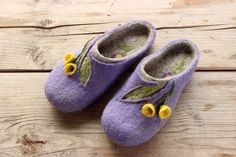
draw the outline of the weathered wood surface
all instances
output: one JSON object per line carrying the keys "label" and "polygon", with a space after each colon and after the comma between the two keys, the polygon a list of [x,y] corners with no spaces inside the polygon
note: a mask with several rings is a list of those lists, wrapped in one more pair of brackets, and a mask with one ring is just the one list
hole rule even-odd
{"label": "weathered wood surface", "polygon": [[[16,34],[11,32],[5,33],[0,33],[0,55],[2,59],[0,61],[0,70],[3,71],[36,70],[51,70],[57,62],[63,58],[65,52],[73,52],[79,48],[81,48],[86,41],[92,38],[95,35],[82,35],[56,36],[56,34],[50,36],[49,33],[37,32],[29,29],[30,33],[24,34],[23,30],[20,34],[18,29]],[[170,40],[178,38],[189,38],[195,42],[199,47],[201,51],[201,59],[199,64],[198,69],[203,70],[236,70],[236,30],[222,30],[206,31],[202,31],[198,29],[189,29],[179,29],[162,30],[158,31],[157,37],[155,43],[152,48],[150,53],[156,51]]]}
{"label": "weathered wood surface", "polygon": [[168,41],[177,38],[190,38],[198,45],[202,53],[202,55],[198,69],[205,70],[236,70],[236,30],[236,1],[232,0],[210,0],[206,1],[200,0],[170,0],[162,1],[152,0],[148,1],[124,0],[113,0],[115,1],[100,0],[60,1],[28,0],[20,1],[11,0],[0,2],[1,9],[0,12],[0,71],[51,70],[53,67],[63,56],[68,51],[73,52],[82,47],[85,42],[92,37],[103,32],[117,24],[130,20],[137,19],[145,19],[151,22],[158,29],[158,33],[156,41],[151,52],[156,51]]}
{"label": "weathered wood surface", "polygon": [[[176,156],[187,157],[236,157],[236,30],[236,0],[150,0],[146,1],[128,0],[26,0],[19,1],[12,0],[0,1],[0,122],[0,157],[42,156],[47,157],[108,157],[112,156],[121,157],[135,156],[140,157],[172,157]],[[44,95],[43,86],[49,72],[66,52],[72,52],[82,47],[87,40],[120,23],[138,19],[145,19],[153,24],[157,30],[157,38],[149,53],[156,51],[168,41],[178,38],[189,38],[196,43],[201,51],[201,57],[198,70],[182,95],[177,107],[168,124],[153,139],[141,146],[129,148],[121,147],[112,144],[105,134],[100,126],[100,117],[107,102],[122,83],[122,80],[106,94],[93,106],[79,113],[65,114],[58,112],[49,104]]]}
{"label": "weathered wood surface", "polygon": [[[100,118],[103,109],[111,94],[103,97],[96,105],[85,110],[79,113],[69,114],[63,114],[58,112],[49,104],[45,98],[43,89],[44,83],[48,75],[47,73],[1,73],[0,76],[1,89],[0,94],[1,103],[0,112],[0,156],[47,156],[51,157],[58,156],[82,156],[86,157],[99,156],[139,156],[143,157],[148,156],[163,156],[167,157],[178,156],[189,157],[190,155],[194,157],[201,156],[215,156],[223,157],[236,155],[236,95],[231,93],[236,93],[236,72],[196,72],[189,84],[183,93],[175,111],[167,125],[152,139],[148,142],[140,146],[131,148],[118,147],[112,144],[107,138],[100,126]],[[114,93],[120,85],[112,88],[112,93]]]}

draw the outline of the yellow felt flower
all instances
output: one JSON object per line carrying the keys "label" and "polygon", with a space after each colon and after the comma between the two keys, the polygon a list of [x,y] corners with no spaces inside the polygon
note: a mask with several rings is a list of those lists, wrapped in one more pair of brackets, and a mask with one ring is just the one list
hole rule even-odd
{"label": "yellow felt flower", "polygon": [[75,55],[72,53],[67,53],[64,57],[64,65],[67,65],[65,64],[70,63],[74,61],[75,59]]}
{"label": "yellow felt flower", "polygon": [[65,74],[69,76],[74,74],[76,72],[77,66],[77,65],[73,63],[69,63],[64,66],[64,72],[67,73]]}
{"label": "yellow felt flower", "polygon": [[169,106],[165,105],[161,105],[160,108],[159,113],[159,117],[160,119],[164,119],[168,118],[171,114],[171,108]]}
{"label": "yellow felt flower", "polygon": [[150,103],[147,103],[142,106],[142,110],[141,111],[144,116],[149,117],[153,117],[154,116],[156,111],[155,110],[155,106],[154,105]]}

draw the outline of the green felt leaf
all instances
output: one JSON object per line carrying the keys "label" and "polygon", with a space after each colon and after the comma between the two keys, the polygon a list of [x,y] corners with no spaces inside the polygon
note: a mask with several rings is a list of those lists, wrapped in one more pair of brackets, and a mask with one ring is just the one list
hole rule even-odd
{"label": "green felt leaf", "polygon": [[80,69],[80,73],[79,78],[82,84],[85,85],[89,78],[91,73],[91,68],[92,70],[90,59],[90,55],[87,55],[85,59],[84,59]]}
{"label": "green felt leaf", "polygon": [[152,95],[161,89],[164,86],[140,86],[136,88],[127,93],[123,98],[123,99],[130,100],[136,100],[138,99],[147,97]]}

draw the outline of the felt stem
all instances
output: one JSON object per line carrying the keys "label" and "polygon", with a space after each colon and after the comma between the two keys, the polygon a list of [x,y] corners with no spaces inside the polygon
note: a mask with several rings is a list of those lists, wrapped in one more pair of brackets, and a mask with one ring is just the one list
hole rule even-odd
{"label": "felt stem", "polygon": [[83,55],[86,51],[86,49],[90,42],[93,38],[91,38],[91,39],[87,41],[83,48],[81,52],[77,57],[75,61],[75,63],[77,63],[78,64],[82,56],[82,53]]}
{"label": "felt stem", "polygon": [[175,82],[173,82],[173,83],[170,90],[166,93],[159,99],[154,103],[155,108],[156,107],[160,105],[165,104],[166,99],[170,96],[171,96],[174,90],[175,86]]}

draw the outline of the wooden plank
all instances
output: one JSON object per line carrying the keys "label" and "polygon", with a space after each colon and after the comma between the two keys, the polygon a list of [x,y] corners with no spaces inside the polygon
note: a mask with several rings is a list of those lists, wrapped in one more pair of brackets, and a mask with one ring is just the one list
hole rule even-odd
{"label": "wooden plank", "polygon": [[144,1],[129,0],[130,1],[122,0],[79,0],[65,1],[61,0],[57,1],[47,0],[38,0],[34,1],[30,0],[26,0],[17,2],[14,0],[0,2],[0,6],[4,6],[0,11],[1,17],[0,19],[1,27],[27,26],[32,27],[51,27],[69,25],[86,25],[86,30],[89,30],[89,25],[100,24],[107,24],[107,27],[96,26],[96,31],[104,31],[115,23],[132,19],[137,19],[144,18],[156,25],[154,26],[165,27],[211,25],[223,24],[224,25],[235,24],[235,14],[236,0],[209,0],[205,1],[201,0],[172,0],[158,1],[154,0]]}
{"label": "wooden plank", "polygon": [[[207,156],[232,157],[236,155],[236,99],[235,95],[236,89],[236,72],[196,72],[189,84],[184,91],[178,104],[176,109],[167,125],[153,138],[148,142],[140,146],[130,148],[120,147],[112,144],[106,136],[100,126],[100,118],[102,111],[112,94],[106,95],[94,106],[88,108],[82,112],[70,114],[64,114],[57,111],[48,103],[44,95],[43,85],[49,73],[0,73],[0,82],[1,86],[0,95],[0,156],[6,157],[13,156],[43,156],[47,157],[62,156],[82,156],[86,157],[99,156],[117,156],[121,157],[130,156],[163,156],[170,157],[177,156],[190,157]],[[108,93],[114,93],[123,82],[119,81],[118,85],[114,86]]]}
{"label": "wooden plank", "polygon": [[146,19],[155,25],[159,31],[158,36],[151,52],[155,51],[165,44],[169,40],[177,38],[190,38],[197,44],[202,52],[202,55],[198,69],[203,70],[236,70],[236,56],[235,52],[236,42],[236,31],[235,33],[236,21],[235,13],[236,7],[236,1],[232,0],[210,0],[206,1],[198,0],[174,0],[158,1],[154,0],[137,2],[134,0],[127,1],[123,0],[116,1],[110,0],[83,0],[61,1],[27,0],[16,2],[12,0],[0,2],[0,6],[4,6],[0,11],[0,71],[21,71],[28,70],[39,71],[50,70],[55,66],[56,62],[62,58],[65,52],[70,51],[72,52],[82,47],[85,42],[92,37],[103,32],[119,23],[134,19]]}
{"label": "wooden plank", "polygon": [[[73,52],[82,47],[86,41],[95,36],[97,34],[79,35],[70,35],[75,34],[77,30],[80,30],[79,26],[71,28],[61,28],[58,30],[44,31],[36,29],[8,29],[0,30],[0,71],[7,71],[30,70],[51,70],[59,60],[61,60],[66,52]],[[201,57],[198,69],[203,70],[236,70],[236,31],[232,30],[206,30],[207,28],[187,28],[183,29],[170,29],[158,30],[156,40],[150,52],[151,54],[171,40],[179,38],[189,38],[198,45],[201,52]]]}

